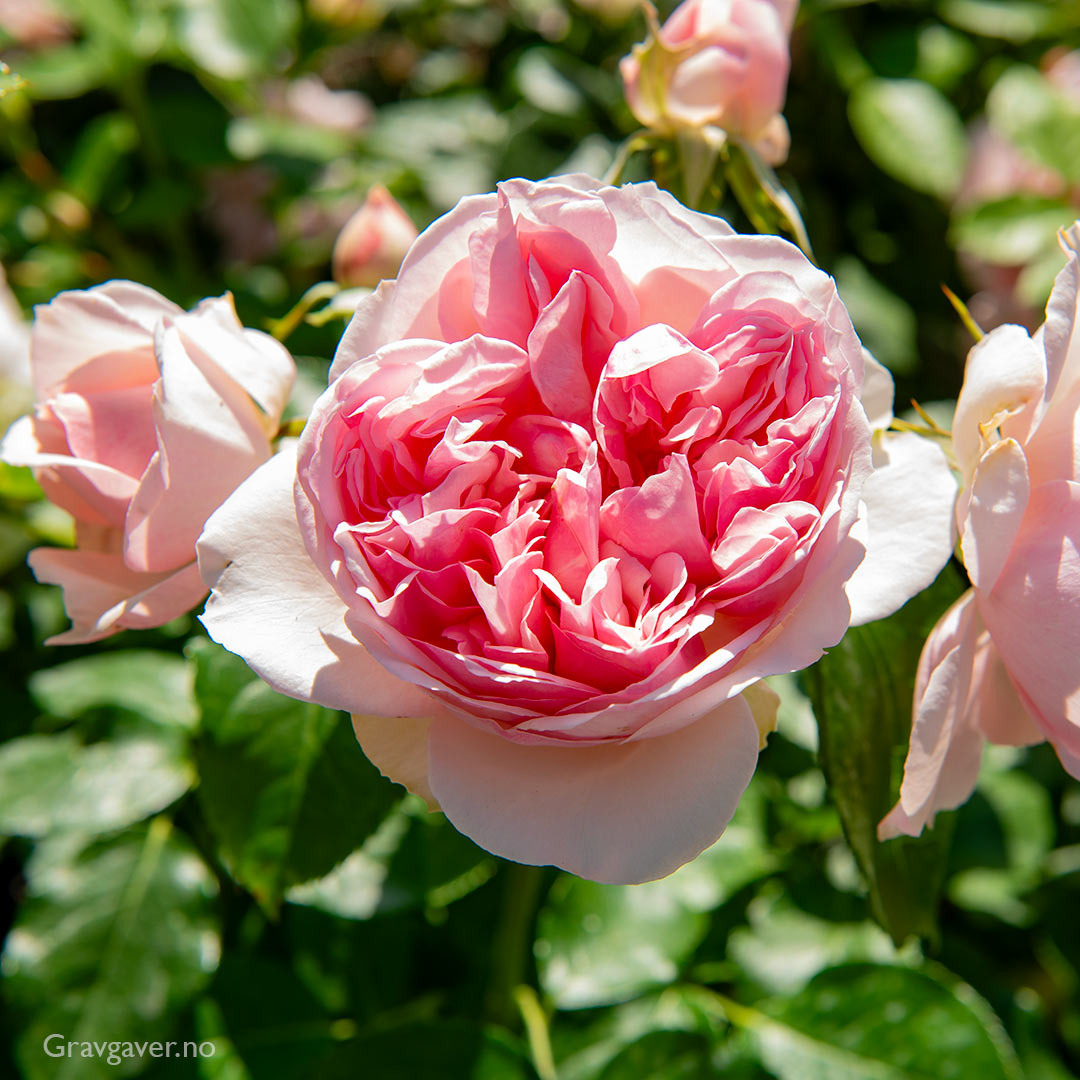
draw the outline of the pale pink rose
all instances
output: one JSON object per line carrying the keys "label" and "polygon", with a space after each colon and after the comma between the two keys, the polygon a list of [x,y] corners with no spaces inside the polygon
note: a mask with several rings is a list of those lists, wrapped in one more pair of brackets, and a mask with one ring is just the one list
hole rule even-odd
{"label": "pale pink rose", "polygon": [[384,186],[375,185],[370,190],[363,204],[344,226],[335,243],[332,259],[334,280],[345,287],[375,287],[380,281],[395,277],[402,261],[418,234],[415,225]]}
{"label": "pale pink rose", "polygon": [[781,115],[790,63],[788,40],[797,8],[797,0],[685,0],[659,29],[653,24],[649,37],[620,62],[627,101],[636,118],[647,128],[663,131],[714,126],[756,144],[767,160],[776,163],[787,157],[788,131]]}
{"label": "pale pink rose", "polygon": [[974,789],[984,742],[1017,746],[1048,740],[1071,775],[1080,777],[1080,323],[1078,319],[1080,222],[1067,233],[1068,263],[1056,279],[1043,326],[1032,338],[1022,327],[1007,325],[995,329],[971,350],[954,422],[954,446],[964,483],[956,508],[962,555],[973,586],[934,628],[921,657],[913,710],[914,725],[899,802],[878,828],[882,836],[917,835],[939,810],[956,808]]}
{"label": "pale pink rose", "polygon": [[240,326],[230,296],[205,300],[189,314],[149,288],[130,282],[115,281],[81,292],[65,292],[37,310],[31,333],[30,360],[36,409],[11,427],[0,452],[10,464],[31,466],[48,497],[76,519],[76,549],[38,548],[29,557],[38,580],[61,585],[72,628],[51,642],[73,643],[97,640],[123,629],[158,626],[196,606],[206,593],[195,564],[195,542],[207,517],[271,452],[271,443],[296,374],[291,357],[272,337]]}
{"label": "pale pink rose", "polygon": [[384,772],[442,808],[454,825],[489,850],[523,862],[554,864],[600,881],[633,882],[662,876],[698,853],[722,832],[755,767],[760,737],[776,710],[767,693],[741,694],[765,675],[802,668],[839,640],[852,620],[883,616],[931,580],[950,553],[953,482],[941,451],[915,436],[871,436],[872,425],[888,424],[892,386],[887,372],[865,357],[832,281],[783,239],[737,236],[723,220],[688,211],[652,183],[613,188],[576,175],[536,183],[508,181],[494,194],[467,198],[419,237],[398,274],[360,302],[302,438],[295,471],[282,454],[262,468],[211,518],[199,543],[200,567],[214,591],[202,620],[212,635],[285,693],[349,710],[364,751]]}

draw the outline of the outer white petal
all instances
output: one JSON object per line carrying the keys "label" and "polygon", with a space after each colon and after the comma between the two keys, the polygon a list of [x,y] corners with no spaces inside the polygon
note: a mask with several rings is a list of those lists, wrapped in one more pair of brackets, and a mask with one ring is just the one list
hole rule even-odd
{"label": "outer white petal", "polygon": [[853,611],[851,625],[860,625],[889,615],[933,581],[950,556],[955,540],[953,512],[957,488],[942,449],[935,443],[909,432],[877,432],[874,437],[874,470],[861,490],[866,511],[867,553],[845,588]]}
{"label": "outer white petal", "polygon": [[607,883],[637,883],[662,877],[697,855],[723,832],[756,767],[760,734],[746,702],[739,696],[679,731],[657,738],[593,747],[525,746],[480,730],[452,717],[433,721],[429,737],[430,786],[436,798],[454,826],[491,852],[523,863],[555,865],[586,878]]}
{"label": "outer white petal", "polygon": [[201,620],[213,639],[243,658],[270,686],[289,696],[359,713],[395,716],[432,715],[433,702],[425,693],[391,675],[360,646],[344,626],[345,604],[310,560],[297,524],[294,505],[295,448],[291,446],[258,468],[209,519],[197,545],[200,572],[213,592]]}

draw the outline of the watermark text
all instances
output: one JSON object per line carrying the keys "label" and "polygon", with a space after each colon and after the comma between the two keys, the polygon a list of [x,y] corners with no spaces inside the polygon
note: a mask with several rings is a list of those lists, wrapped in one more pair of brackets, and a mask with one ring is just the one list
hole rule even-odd
{"label": "watermark text", "polygon": [[74,1041],[66,1039],[62,1034],[54,1033],[44,1038],[43,1049],[46,1055],[53,1058],[72,1057],[96,1058],[104,1060],[109,1065],[119,1065],[127,1058],[179,1058],[212,1057],[217,1049],[211,1040],[198,1043],[191,1041],[146,1042],[130,1041]]}

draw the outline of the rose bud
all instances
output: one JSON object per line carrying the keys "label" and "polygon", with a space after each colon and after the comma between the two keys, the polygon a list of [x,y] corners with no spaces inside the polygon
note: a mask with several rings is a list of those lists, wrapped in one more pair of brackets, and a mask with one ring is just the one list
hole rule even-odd
{"label": "rose bud", "polygon": [[768,162],[776,164],[786,159],[789,141],[786,123],[781,115],[790,63],[788,42],[798,0],[685,0],[661,27],[657,25],[654,9],[649,9],[650,33],[645,42],[637,45],[620,64],[628,104],[638,121],[647,128],[665,132],[713,126],[751,142]]}
{"label": "rose bud", "polygon": [[334,281],[346,288],[376,286],[381,280],[393,278],[417,235],[416,227],[384,186],[377,185],[371,188],[364,203],[344,226],[335,243],[332,260]]}
{"label": "rose bud", "polygon": [[898,803],[878,828],[881,836],[918,835],[939,811],[960,806],[973,792],[985,743],[1020,746],[1048,740],[1069,774],[1080,779],[1080,381],[1080,221],[1064,235],[1069,260],[1057,278],[1047,307],[1045,324],[1032,336],[1020,326],[1003,325],[990,332],[970,351],[953,427],[955,455],[965,481],[955,508],[961,550],[972,586],[935,626],[920,657],[913,708],[913,729]]}
{"label": "rose bud", "polygon": [[230,296],[204,300],[189,314],[146,286],[114,280],[86,291],[65,292],[38,308],[31,332],[30,361],[36,404],[34,413],[16,422],[5,437],[0,455],[10,464],[31,466],[46,495],[75,518],[76,549],[37,548],[28,558],[38,580],[60,585],[72,627],[51,642],[79,643],[97,640],[123,629],[158,626],[194,608],[206,593],[195,564],[195,542],[209,514],[260,464],[266,460],[296,373],[291,356],[272,337],[239,324]]}
{"label": "rose bud", "polygon": [[910,433],[873,435],[890,417],[892,383],[886,371],[866,358],[832,280],[783,239],[738,235],[722,220],[689,211],[651,183],[614,188],[574,175],[538,182],[508,181],[495,194],[469,197],[423,233],[393,280],[360,301],[299,444],[295,469],[283,453],[261,468],[212,516],[199,543],[200,568],[214,591],[202,618],[212,637],[239,654],[277,690],[350,711],[361,746],[382,771],[440,807],[457,828],[496,854],[613,883],[664,876],[711,844],[724,829],[755,768],[762,732],[774,724],[776,703],[757,680],[805,667],[841,638],[851,621],[882,617],[931,581],[950,554],[954,483],[940,448]]}

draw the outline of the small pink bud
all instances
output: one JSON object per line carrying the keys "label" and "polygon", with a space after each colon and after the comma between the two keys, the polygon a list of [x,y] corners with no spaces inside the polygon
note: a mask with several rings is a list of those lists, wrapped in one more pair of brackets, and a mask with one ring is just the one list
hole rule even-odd
{"label": "small pink bud", "polygon": [[418,234],[413,223],[384,186],[376,185],[371,188],[363,205],[346,223],[335,244],[332,260],[334,281],[345,287],[375,287],[381,280],[395,277],[403,259]]}
{"label": "small pink bud", "polygon": [[788,133],[781,115],[790,63],[788,40],[798,0],[685,0],[660,27],[653,7],[646,5],[650,33],[620,64],[628,105],[642,126],[667,133],[711,126],[753,142],[766,159],[775,164],[787,157]]}

